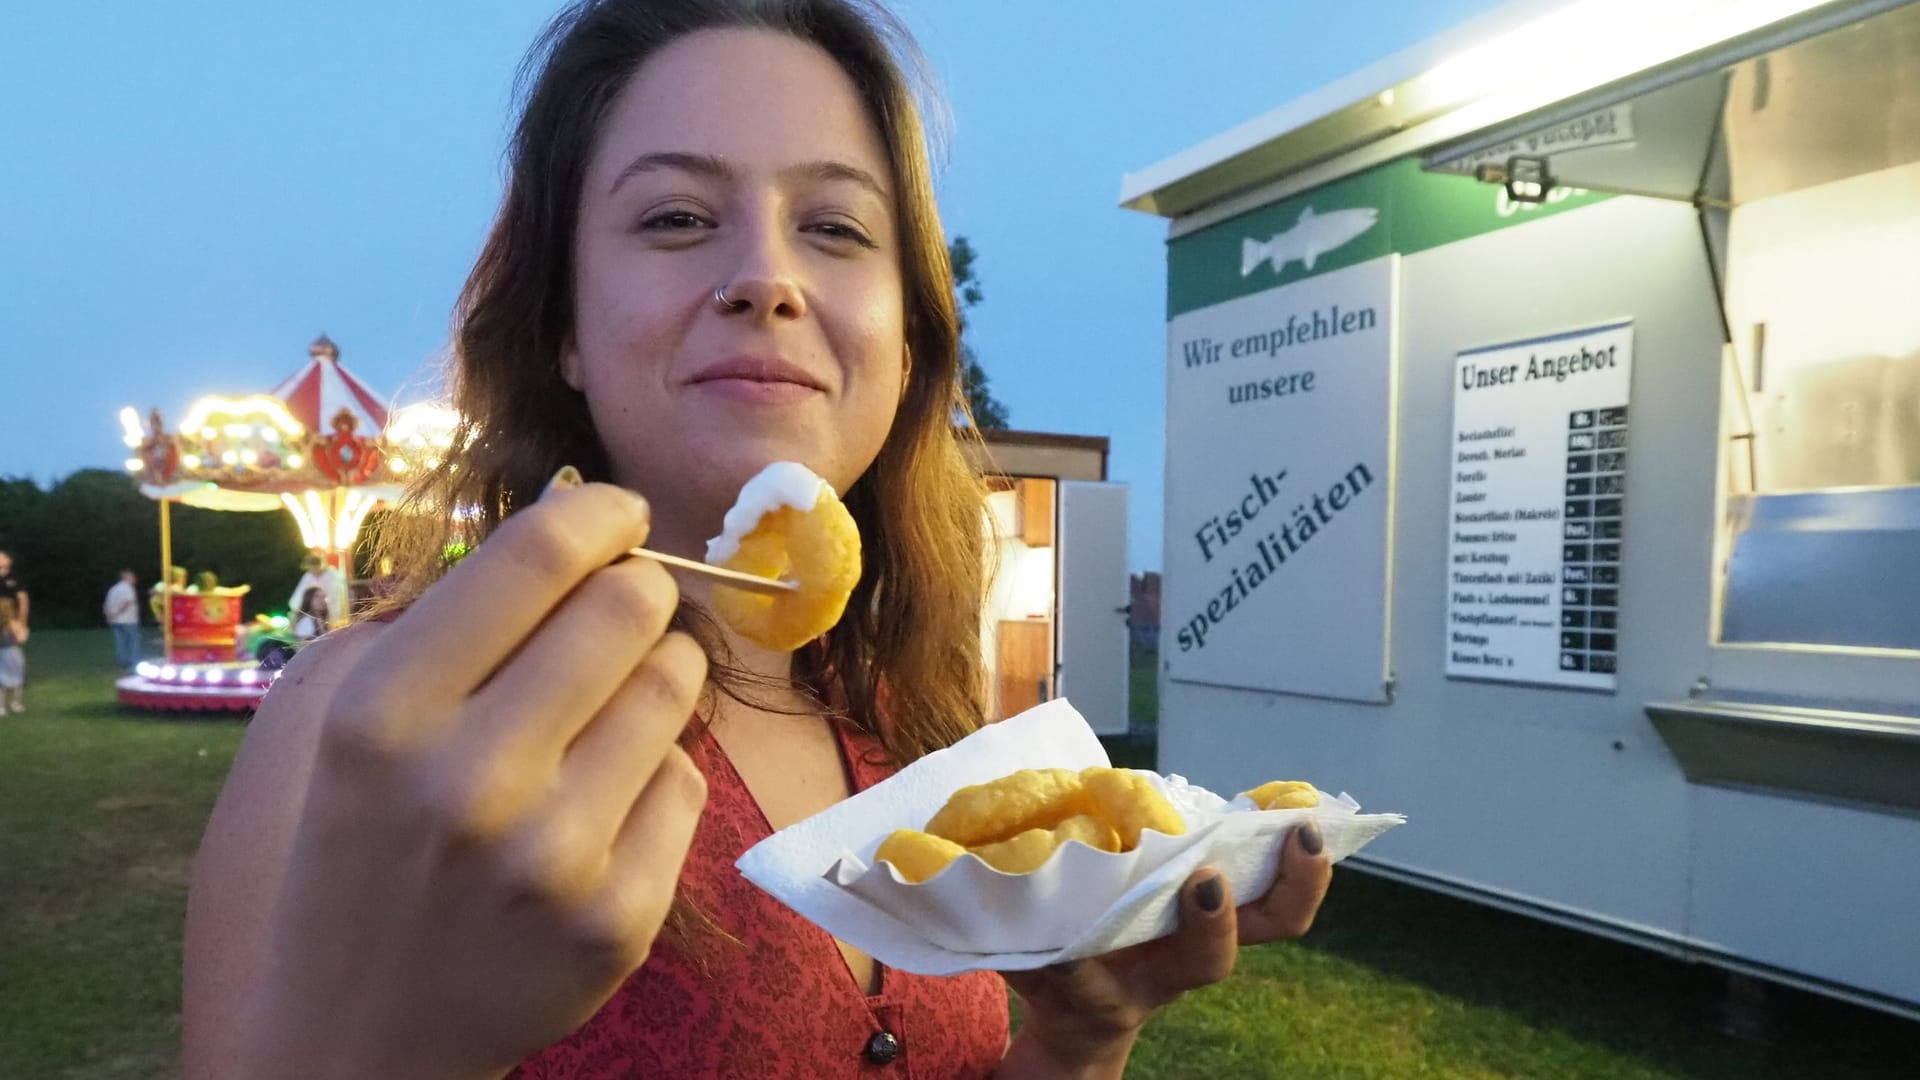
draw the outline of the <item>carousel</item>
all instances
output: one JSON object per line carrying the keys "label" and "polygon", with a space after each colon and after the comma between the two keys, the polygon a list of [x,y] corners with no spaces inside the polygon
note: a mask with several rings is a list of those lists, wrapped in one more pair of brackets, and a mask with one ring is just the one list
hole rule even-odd
{"label": "carousel", "polygon": [[[410,473],[435,466],[451,443],[454,414],[442,405],[424,403],[393,411],[339,361],[339,348],[323,335],[310,346],[308,363],[268,393],[242,397],[209,396],[194,402],[171,431],[159,409],[151,409],[144,422],[132,407],[121,412],[125,443],[133,453],[125,465],[160,508],[162,584],[154,589],[154,610],[163,631],[164,659],[143,662],[117,685],[121,703],[151,710],[250,712],[267,692],[298,639],[347,622],[352,553],[367,515],[398,498]],[[310,553],[308,570],[290,603],[297,609],[317,589],[313,610],[290,611],[291,620],[308,619],[304,634],[290,634],[291,622],[263,614],[252,623],[243,623],[248,587],[222,587],[207,575],[191,586],[173,562],[170,510],[175,503],[196,508],[237,512],[291,512]]]}

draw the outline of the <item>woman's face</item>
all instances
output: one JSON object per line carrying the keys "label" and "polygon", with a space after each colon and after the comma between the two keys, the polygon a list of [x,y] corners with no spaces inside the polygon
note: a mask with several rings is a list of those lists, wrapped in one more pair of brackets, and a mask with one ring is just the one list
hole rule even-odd
{"label": "woman's face", "polygon": [[[656,543],[688,546],[712,531],[746,479],[772,460],[799,460],[844,492],[878,456],[903,390],[904,314],[893,178],[883,146],[845,72],[816,46],[770,32],[728,29],[689,34],[659,51],[641,67],[613,104],[587,172],[576,239],[575,335],[564,357],[565,376],[584,395],[618,481],[643,493],[653,502]],[[713,293],[721,286],[737,310],[722,310]]]}

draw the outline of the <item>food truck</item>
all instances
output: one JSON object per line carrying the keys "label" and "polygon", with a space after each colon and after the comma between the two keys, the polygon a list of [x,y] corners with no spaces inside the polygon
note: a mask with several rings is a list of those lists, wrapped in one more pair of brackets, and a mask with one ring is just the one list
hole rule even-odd
{"label": "food truck", "polygon": [[970,462],[985,477],[988,488],[985,534],[990,538],[992,573],[983,613],[982,654],[988,674],[991,716],[1004,719],[1058,696],[1069,696],[1096,733],[1120,735],[1129,730],[1128,566],[1126,542],[1127,486],[1108,482],[1109,440],[1105,437],[1011,430],[984,430],[980,443],[964,442]]}
{"label": "food truck", "polygon": [[1920,1017],[1920,3],[1915,0],[1609,0],[1510,6],[1124,178],[1121,205],[1168,219],[1167,447],[1158,764],[1221,791],[1292,774],[1410,819],[1353,860],[1356,868],[1754,976]]}

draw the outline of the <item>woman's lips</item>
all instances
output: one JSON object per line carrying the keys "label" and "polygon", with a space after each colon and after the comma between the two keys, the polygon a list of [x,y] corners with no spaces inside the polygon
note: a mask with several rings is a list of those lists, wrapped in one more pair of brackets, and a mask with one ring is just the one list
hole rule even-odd
{"label": "woman's lips", "polygon": [[693,385],[696,390],[730,401],[747,404],[778,404],[794,402],[819,393],[814,387],[786,380],[767,380],[739,377],[720,377],[700,380]]}
{"label": "woman's lips", "polygon": [[735,356],[719,362],[704,370],[691,381],[697,390],[732,401],[751,404],[773,404],[793,402],[823,391],[824,387],[803,369],[781,358],[769,357]]}

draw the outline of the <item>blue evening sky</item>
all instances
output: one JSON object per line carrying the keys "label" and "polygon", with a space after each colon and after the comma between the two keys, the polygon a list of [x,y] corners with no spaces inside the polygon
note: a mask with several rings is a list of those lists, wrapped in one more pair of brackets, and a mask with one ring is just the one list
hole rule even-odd
{"label": "blue evening sky", "polygon": [[[263,392],[305,361],[305,345],[323,330],[341,344],[343,361],[380,392],[418,399],[446,342],[448,312],[497,201],[511,77],[522,52],[557,5],[553,0],[338,0],[319,5],[227,0],[11,0],[0,7],[0,445],[0,474],[51,481],[78,467],[119,467],[119,408],[159,406],[174,420],[200,394]],[[1131,485],[1130,565],[1158,569],[1163,461],[1165,222],[1116,207],[1121,177],[1499,5],[1497,0],[1181,0],[902,0],[894,6],[918,35],[949,98],[954,132],[940,191],[947,229],[974,241],[986,296],[968,331],[1016,428],[1110,437],[1112,479]]]}

